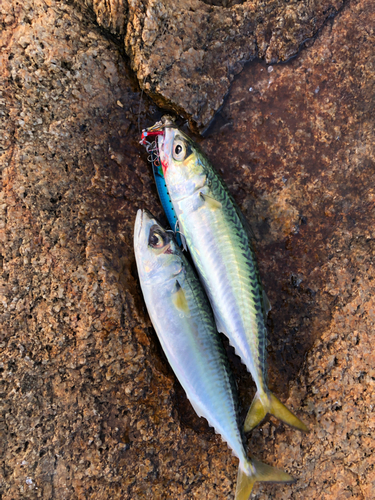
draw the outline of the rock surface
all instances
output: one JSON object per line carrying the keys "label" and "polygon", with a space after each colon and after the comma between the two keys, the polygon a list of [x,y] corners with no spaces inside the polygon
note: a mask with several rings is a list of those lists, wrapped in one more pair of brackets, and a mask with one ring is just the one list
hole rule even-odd
{"label": "rock surface", "polygon": [[375,499],[374,440],[375,413],[374,408],[375,355],[372,346],[374,331],[374,236],[375,102],[373,98],[375,91],[375,18],[373,1],[364,1],[346,7],[330,25],[325,27],[316,42],[287,65],[250,64],[234,83],[224,107],[204,146],[216,165],[221,165],[224,177],[258,236],[257,246],[261,271],[273,309],[270,314],[269,329],[270,381],[275,390],[286,392],[291,381],[289,406],[303,409],[312,432],[304,437],[271,421],[251,435],[249,445],[265,462],[274,464],[292,473],[299,480],[292,486],[259,486],[255,499]]}
{"label": "rock surface", "polygon": [[[22,5],[6,0],[2,4],[0,43],[0,129],[1,195],[0,208],[0,382],[0,495],[2,499],[170,499],[233,499],[237,462],[221,439],[192,410],[166,362],[146,314],[136,276],[132,244],[135,210],[145,206],[159,216],[161,212],[146,154],[139,146],[138,121],[144,128],[160,118],[160,112],[134,85],[118,44],[105,38],[87,11],[52,0],[26,0]],[[235,80],[223,108],[201,144],[221,172],[254,229],[261,272],[273,307],[269,319],[270,386],[313,430],[305,437],[271,419],[249,437],[249,452],[268,463],[282,467],[298,479],[294,485],[256,485],[254,499],[375,499],[374,448],[374,357],[372,343],[375,313],[374,294],[374,116],[375,17],[373,0],[347,4],[313,44],[287,64],[273,66],[253,61]],[[254,391],[250,377],[230,350],[244,414]]]}
{"label": "rock surface", "polygon": [[257,58],[263,58],[269,63],[287,60],[296,54],[303,43],[315,35],[325,21],[342,7],[344,0],[319,0],[312,2],[305,0],[273,0],[266,2],[257,0],[244,2],[188,0],[177,1],[171,0],[140,0],[127,3],[123,0],[114,0],[109,3],[96,0],[81,0],[95,12],[98,23],[124,40],[126,51],[142,88],[160,104],[188,117],[193,126],[205,128],[223,103],[224,98],[235,75],[241,71],[245,62]]}

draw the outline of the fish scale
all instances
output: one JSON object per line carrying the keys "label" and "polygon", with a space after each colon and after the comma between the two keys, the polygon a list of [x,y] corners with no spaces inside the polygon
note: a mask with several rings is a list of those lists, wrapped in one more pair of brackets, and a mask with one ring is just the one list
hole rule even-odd
{"label": "fish scale", "polygon": [[[264,314],[259,287],[253,285],[254,282],[258,283],[254,261],[250,259],[248,250],[251,244],[247,235],[244,231],[237,214],[231,205],[227,201],[225,208],[228,212],[228,219],[232,222],[231,229],[238,237],[238,252],[242,258],[236,263],[236,267],[233,273],[228,273],[229,280],[235,283],[239,278],[240,288],[240,292],[234,284],[233,289],[233,300],[238,300],[241,309],[246,308],[250,314],[250,320],[253,330],[262,331],[264,318]],[[254,365],[260,379],[264,372],[265,368],[265,342],[262,342],[262,335],[256,335],[247,340],[253,345],[252,354]],[[217,183],[217,189],[220,190],[220,183]],[[213,190],[214,197],[218,194]],[[227,281],[223,286],[228,286]],[[238,354],[242,353],[237,351]]]}
{"label": "fish scale", "polygon": [[[205,236],[201,238],[198,244],[194,236],[198,232],[194,229],[190,231],[190,227],[197,228],[197,220],[192,218],[186,223],[184,216],[184,202],[178,202],[178,214],[182,213],[181,221],[188,246],[194,260],[201,263],[198,267],[204,282],[216,316],[220,316],[215,299],[221,296],[227,313],[232,308],[236,311],[234,319],[234,327],[241,325],[244,332],[258,330],[263,321],[263,314],[260,295],[257,289],[252,284],[252,280],[255,280],[255,271],[253,263],[245,256],[245,263],[243,255],[246,248],[249,244],[248,238],[239,224],[239,218],[229,203],[222,203],[228,213],[228,218],[223,210],[223,217],[218,221],[211,219],[209,209],[205,215],[199,214],[207,228]],[[262,383],[263,371],[262,361],[265,357],[263,352],[264,346],[257,342],[259,336],[253,336],[249,339],[244,336],[241,342],[237,342],[233,337],[226,334],[239,355],[246,349],[246,344],[253,348],[251,358],[254,365],[253,377]],[[223,241],[222,234],[228,234],[232,234],[232,241],[237,241],[238,246],[231,245],[230,250],[223,254],[222,262],[218,262],[217,256],[211,250],[213,241]],[[216,282],[219,286],[214,288],[211,281],[207,280],[207,275],[204,271],[207,267],[216,268]],[[215,184],[211,183],[209,195],[219,201],[227,202],[218,188],[214,190]],[[198,254],[201,248],[205,248],[206,260],[211,262],[204,268]],[[247,307],[248,314],[242,315],[239,310]],[[242,349],[237,348],[239,344],[243,345]],[[224,334],[229,330],[226,327]],[[238,285],[241,290],[236,290]],[[237,284],[231,287],[231,283]]]}

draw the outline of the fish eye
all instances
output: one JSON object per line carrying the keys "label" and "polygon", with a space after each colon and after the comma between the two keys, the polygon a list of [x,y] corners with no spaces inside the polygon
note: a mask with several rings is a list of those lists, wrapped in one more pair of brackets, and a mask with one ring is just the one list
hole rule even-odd
{"label": "fish eye", "polygon": [[153,225],[150,230],[149,236],[148,243],[149,246],[156,249],[160,249],[166,246],[170,240],[168,235],[162,231],[158,225]]}
{"label": "fish eye", "polygon": [[159,234],[155,232],[151,232],[149,238],[149,245],[154,248],[161,248],[164,246],[164,242],[162,236]]}
{"label": "fish eye", "polygon": [[173,156],[174,160],[179,161],[183,161],[186,156],[186,148],[185,144],[181,139],[177,139],[174,144],[173,147]]}

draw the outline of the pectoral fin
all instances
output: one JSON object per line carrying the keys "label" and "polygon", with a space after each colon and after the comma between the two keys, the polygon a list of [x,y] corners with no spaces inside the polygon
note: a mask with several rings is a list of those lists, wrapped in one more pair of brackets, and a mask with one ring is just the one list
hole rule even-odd
{"label": "pectoral fin", "polygon": [[176,308],[186,314],[190,313],[189,312],[189,308],[184,290],[182,288],[179,282],[176,279],[175,289],[173,293],[172,299],[174,304]]}
{"label": "pectoral fin", "polygon": [[213,210],[216,210],[222,208],[222,204],[211,197],[200,192],[199,195],[202,201],[207,204],[207,206]]}

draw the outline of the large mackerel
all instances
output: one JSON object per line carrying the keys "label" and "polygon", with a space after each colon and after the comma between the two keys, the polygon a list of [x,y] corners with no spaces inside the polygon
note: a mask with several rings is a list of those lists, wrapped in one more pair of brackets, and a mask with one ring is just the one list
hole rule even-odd
{"label": "large mackerel", "polygon": [[269,391],[266,380],[266,333],[265,318],[270,306],[263,291],[247,225],[243,216],[224,183],[199,147],[169,120],[152,126],[152,134],[157,137],[159,154],[166,183],[173,206],[179,221],[179,229],[183,234],[211,304],[218,329],[226,335],[237,353],[252,375],[257,387],[257,393],[246,417],[244,429],[249,431],[259,424],[268,412],[300,430],[307,431],[307,427]]}
{"label": "large mackerel", "polygon": [[134,247],[139,277],[143,294],[150,317],[163,349],[170,364],[198,415],[206,418],[227,443],[239,459],[239,465],[236,494],[236,500],[248,500],[255,481],[275,481],[290,482],[293,478],[284,472],[247,457],[238,423],[237,402],[236,392],[223,346],[216,330],[214,320],[209,304],[199,280],[178,246],[171,232],[165,231],[149,212],[138,210],[134,232]]}

